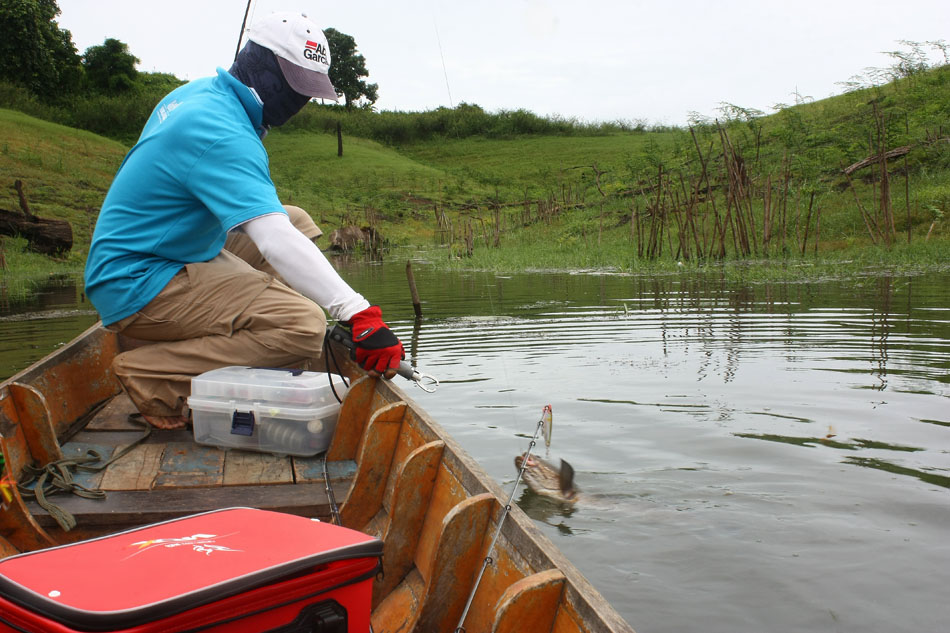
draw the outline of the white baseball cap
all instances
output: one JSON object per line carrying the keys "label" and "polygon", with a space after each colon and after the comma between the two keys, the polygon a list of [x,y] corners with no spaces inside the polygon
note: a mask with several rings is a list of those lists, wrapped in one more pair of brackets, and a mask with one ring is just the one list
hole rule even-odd
{"label": "white baseball cap", "polygon": [[337,100],[337,93],[328,76],[331,59],[328,43],[322,30],[304,14],[289,12],[277,12],[255,22],[248,30],[248,39],[274,52],[286,80],[294,90],[302,95]]}

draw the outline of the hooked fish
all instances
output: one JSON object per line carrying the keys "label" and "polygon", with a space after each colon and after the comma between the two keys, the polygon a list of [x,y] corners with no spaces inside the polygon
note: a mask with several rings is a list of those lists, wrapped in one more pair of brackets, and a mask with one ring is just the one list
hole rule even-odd
{"label": "hooked fish", "polygon": [[572,504],[577,501],[578,491],[574,485],[574,468],[562,458],[560,468],[556,468],[550,463],[535,456],[526,453],[514,457],[515,468],[520,472],[523,464],[525,463],[523,477],[528,487],[537,494],[549,497],[563,502]]}

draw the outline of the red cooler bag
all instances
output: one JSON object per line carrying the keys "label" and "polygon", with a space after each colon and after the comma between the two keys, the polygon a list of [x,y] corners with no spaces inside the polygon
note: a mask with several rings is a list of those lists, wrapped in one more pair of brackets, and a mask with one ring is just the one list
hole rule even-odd
{"label": "red cooler bag", "polygon": [[382,542],[361,532],[297,516],[247,508],[231,508],[159,523],[96,539],[15,556],[0,561],[0,631],[37,632],[109,631],[126,633],[285,632],[367,633],[369,626],[372,580],[379,570]]}

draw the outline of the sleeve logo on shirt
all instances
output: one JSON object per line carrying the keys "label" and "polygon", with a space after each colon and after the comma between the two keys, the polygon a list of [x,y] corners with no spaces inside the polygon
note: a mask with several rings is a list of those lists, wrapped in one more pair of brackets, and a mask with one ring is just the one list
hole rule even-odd
{"label": "sleeve logo on shirt", "polygon": [[303,55],[306,59],[323,64],[329,65],[326,48],[320,43],[308,40],[306,43]]}
{"label": "sleeve logo on shirt", "polygon": [[164,122],[168,117],[172,111],[182,104],[176,100],[174,100],[166,104],[162,104],[157,114],[159,119],[160,123]]}

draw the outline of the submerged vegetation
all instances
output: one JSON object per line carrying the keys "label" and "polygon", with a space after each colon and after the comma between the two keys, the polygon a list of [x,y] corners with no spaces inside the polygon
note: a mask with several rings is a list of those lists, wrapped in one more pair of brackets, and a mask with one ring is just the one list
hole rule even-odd
{"label": "submerged vegetation", "polygon": [[[716,119],[694,116],[688,127],[652,127],[642,122],[583,123],[575,120],[543,118],[526,111],[488,113],[472,103],[420,113],[386,112],[311,104],[285,127],[267,136],[273,178],[283,199],[308,209],[327,234],[347,224],[372,228],[385,239],[367,246],[372,255],[405,257],[404,246],[440,266],[504,270],[546,269],[655,270],[724,266],[742,274],[819,275],[845,268],[937,266],[946,261],[950,229],[950,65],[927,62],[923,44],[905,43],[911,50],[894,53],[895,65],[846,82],[844,94],[818,101],[796,94],[794,105],[778,104],[771,115],[725,103]],[[113,175],[152,105],[174,82],[169,76],[139,76],[137,90],[54,107],[35,99],[21,88],[0,85],[0,182],[0,208],[13,212],[19,207],[13,181],[23,180],[34,213],[71,222],[74,249],[58,261],[28,252],[25,240],[5,238],[0,246],[4,277],[81,270],[98,210]],[[939,42],[925,45],[946,55],[946,46]]]}

